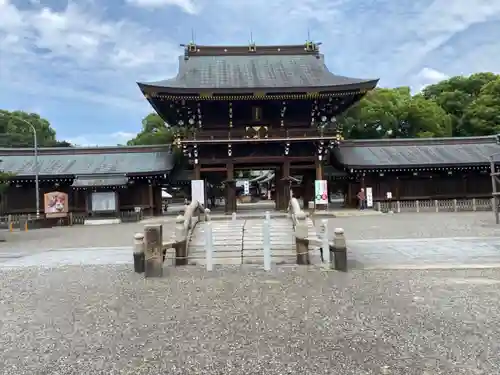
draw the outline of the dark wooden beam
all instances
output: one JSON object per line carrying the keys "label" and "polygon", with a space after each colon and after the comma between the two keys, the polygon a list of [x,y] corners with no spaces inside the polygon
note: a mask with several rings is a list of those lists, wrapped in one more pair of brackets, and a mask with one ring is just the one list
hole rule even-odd
{"label": "dark wooden beam", "polygon": [[224,172],[228,169],[225,167],[209,167],[205,168],[201,168],[201,172]]}
{"label": "dark wooden beam", "polygon": [[[231,162],[235,164],[280,164],[284,162],[286,156],[250,156],[248,157],[222,158],[218,159],[200,159],[200,163],[204,165],[217,165],[229,163]],[[286,158],[292,163],[297,162],[297,163],[304,162],[314,162],[316,156],[287,156]]]}
{"label": "dark wooden beam", "polygon": [[249,143],[264,143],[287,142],[298,142],[313,141],[311,142],[320,141],[332,141],[337,138],[333,136],[317,136],[315,137],[297,137],[285,138],[287,137],[279,138],[254,138],[232,139],[226,138],[228,139],[198,140],[182,140],[181,144],[222,144]]}

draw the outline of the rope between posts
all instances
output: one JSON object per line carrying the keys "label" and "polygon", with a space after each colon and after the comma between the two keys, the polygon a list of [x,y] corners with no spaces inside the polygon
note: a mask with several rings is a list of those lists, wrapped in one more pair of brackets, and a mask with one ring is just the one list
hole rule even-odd
{"label": "rope between posts", "polygon": [[[166,259],[188,259],[186,260],[193,259],[205,259],[205,257],[195,256],[166,256]],[[296,252],[292,254],[281,255],[274,255],[274,257],[292,257],[298,255],[303,255],[310,254],[315,250],[308,250],[310,251],[302,252]],[[217,259],[228,259],[240,257],[238,256],[215,256],[212,258]],[[260,255],[249,255],[247,256],[242,257],[244,258],[258,258],[263,257]],[[152,256],[154,257],[146,258],[149,259],[156,258],[156,256]],[[271,256],[273,256],[272,251],[271,249]]]}

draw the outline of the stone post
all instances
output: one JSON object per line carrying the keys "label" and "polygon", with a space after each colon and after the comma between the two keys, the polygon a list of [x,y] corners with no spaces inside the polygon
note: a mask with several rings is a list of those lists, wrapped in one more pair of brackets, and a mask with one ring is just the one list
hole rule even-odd
{"label": "stone post", "polygon": [[134,236],[134,248],[133,253],[134,267],[134,271],[137,273],[143,273],[145,269],[145,265],[144,242],[144,234],[142,233],[136,233]]}
{"label": "stone post", "polygon": [[269,214],[270,213],[266,212],[266,219],[264,220],[263,227],[263,258],[264,270],[266,271],[270,271],[271,269],[271,251],[270,228],[270,221],[268,218]]}
{"label": "stone post", "polygon": [[175,263],[174,261],[175,266],[180,266],[188,264],[187,251],[187,233],[188,229],[187,228],[188,223],[186,223],[183,216],[179,215],[176,219],[175,230],[175,242],[173,246],[175,250]]}
{"label": "stone post", "polygon": [[209,221],[211,220],[210,213],[211,213],[210,209],[206,208],[204,211],[204,218],[205,222]]}
{"label": "stone post", "polygon": [[329,237],[328,232],[328,221],[327,219],[323,219],[321,224],[322,228],[322,237],[321,252],[323,257],[322,262],[323,260],[325,264],[328,268],[331,264],[330,255]]}
{"label": "stone post", "polygon": [[334,232],[333,248],[334,258],[334,264],[335,270],[347,272],[347,252],[346,241],[343,228],[336,228]]}
{"label": "stone post", "polygon": [[296,258],[297,264],[302,265],[306,265],[310,264],[308,247],[309,247],[308,233],[308,229],[306,221],[306,216],[304,212],[300,211],[296,216],[297,222],[295,228],[296,254]]}
{"label": "stone post", "polygon": [[212,271],[213,269],[213,242],[212,223],[208,221],[205,225],[205,234],[204,232],[205,238],[205,243],[206,269],[208,271]]}
{"label": "stone post", "polygon": [[146,225],[144,230],[145,262],[145,277],[163,277],[163,262],[161,228],[161,224],[155,224],[153,225]]}

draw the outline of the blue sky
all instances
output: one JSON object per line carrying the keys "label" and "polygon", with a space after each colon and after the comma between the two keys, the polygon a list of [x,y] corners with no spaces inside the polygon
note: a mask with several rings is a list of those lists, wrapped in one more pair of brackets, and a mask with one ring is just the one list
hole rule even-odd
{"label": "blue sky", "polygon": [[251,33],[256,44],[304,43],[309,31],[313,40],[321,42],[327,65],[333,73],[364,78],[381,78],[381,86],[409,85],[415,90],[449,76],[480,71],[500,72],[500,0],[186,0],[0,0],[0,109],[20,109],[39,113],[51,122],[60,139],[66,139],[81,145],[112,145],[124,142],[140,130],[142,118],[152,110],[136,86],[135,81],[158,80],[176,75],[177,57],[183,52],[178,44],[189,42],[194,28],[197,44],[247,44]]}

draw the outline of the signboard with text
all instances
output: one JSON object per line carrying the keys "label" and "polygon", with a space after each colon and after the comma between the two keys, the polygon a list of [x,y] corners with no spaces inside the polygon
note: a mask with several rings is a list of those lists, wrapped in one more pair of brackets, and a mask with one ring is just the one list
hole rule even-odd
{"label": "signboard with text", "polygon": [[205,205],[205,187],[204,180],[192,180],[191,183],[191,197],[192,201],[196,200],[197,201],[201,204]]}
{"label": "signboard with text", "polygon": [[325,180],[315,180],[315,204],[327,205],[328,203],[328,190],[327,181]]}
{"label": "signboard with text", "polygon": [[369,208],[373,207],[373,191],[372,187],[366,187],[366,206]]}

